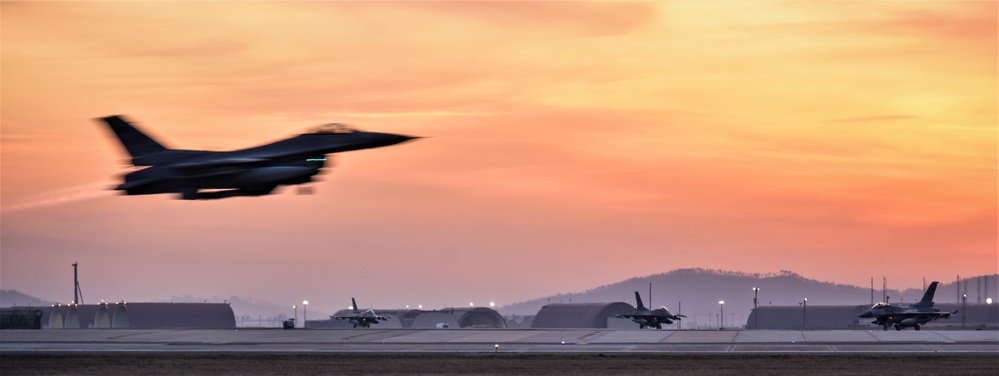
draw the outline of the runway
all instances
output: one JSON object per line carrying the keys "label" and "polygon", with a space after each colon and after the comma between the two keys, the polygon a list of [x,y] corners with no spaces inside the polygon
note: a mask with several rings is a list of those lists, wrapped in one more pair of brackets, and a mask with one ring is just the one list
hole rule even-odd
{"label": "runway", "polygon": [[58,330],[0,330],[0,353],[234,353],[260,354],[371,353],[453,354],[500,353],[529,354],[871,354],[966,354],[999,355],[999,331],[876,331],[853,330],[831,331],[690,331],[581,329],[562,330],[542,329],[335,329],[313,330],[248,329],[228,330],[123,330],[62,329]]}

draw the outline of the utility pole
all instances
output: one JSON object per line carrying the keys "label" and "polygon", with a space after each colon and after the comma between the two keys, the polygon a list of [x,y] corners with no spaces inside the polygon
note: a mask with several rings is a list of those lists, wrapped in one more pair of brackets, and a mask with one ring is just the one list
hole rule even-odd
{"label": "utility pole", "polygon": [[981,304],[982,302],[982,290],[981,292],[982,286],[982,278],[980,275],[977,279],[977,298],[976,303]]}
{"label": "utility pole", "polygon": [[651,310],[654,306],[652,303],[652,284],[650,281],[649,286],[649,307]]}
{"label": "utility pole", "polygon": [[960,281],[960,277],[958,274],[956,277],[956,290],[957,302],[960,303],[961,301]]}
{"label": "utility pole", "polygon": [[[678,316],[682,316],[682,302],[680,301],[678,301],[678,309],[677,314]],[[676,320],[677,330],[681,330],[682,329],[681,320]]]}
{"label": "utility pole", "polygon": [[[680,315],[682,315],[682,301],[678,301],[678,310],[677,314]],[[678,330],[682,328],[680,322],[680,320],[677,320],[677,324]]]}

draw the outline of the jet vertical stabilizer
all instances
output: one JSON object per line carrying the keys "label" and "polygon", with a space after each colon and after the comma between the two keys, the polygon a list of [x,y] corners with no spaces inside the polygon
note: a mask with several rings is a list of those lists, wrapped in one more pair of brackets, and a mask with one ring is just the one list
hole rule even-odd
{"label": "jet vertical stabilizer", "polygon": [[132,158],[137,159],[151,154],[169,150],[161,144],[118,115],[105,117],[100,119],[106,123]]}
{"label": "jet vertical stabilizer", "polygon": [[638,310],[645,310],[647,309],[644,305],[638,291],[636,291],[635,294],[637,307],[635,308]]}
{"label": "jet vertical stabilizer", "polygon": [[932,282],[924,294],[924,295],[920,301],[913,304],[911,306],[920,307],[931,307],[934,305],[933,300],[938,282]]}

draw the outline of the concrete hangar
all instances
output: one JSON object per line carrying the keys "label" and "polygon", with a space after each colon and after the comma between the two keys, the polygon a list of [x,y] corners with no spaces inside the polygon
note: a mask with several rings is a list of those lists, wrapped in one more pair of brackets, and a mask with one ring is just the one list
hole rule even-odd
{"label": "concrete hangar", "polygon": [[[379,315],[389,319],[371,327],[385,329],[392,328],[411,328],[418,329],[441,328],[491,328],[500,329],[507,328],[506,321],[498,312],[490,308],[480,307],[473,308],[446,308],[438,310],[407,309],[399,310],[373,310]],[[352,324],[345,321],[332,320],[332,316],[330,320],[311,320],[307,322],[306,328],[351,328]],[[353,316],[352,310],[340,310],[333,316]]]}
{"label": "concrete hangar", "polygon": [[[112,328],[117,329],[232,329],[236,327],[234,314],[229,304],[221,303],[133,303],[119,302],[115,303],[57,305],[36,307],[19,307],[4,311],[5,316],[23,316],[25,311],[36,317],[29,327],[17,327],[24,329],[90,329]],[[12,322],[24,322],[21,320]]]}
{"label": "concrete hangar", "polygon": [[[448,308],[437,310],[373,310],[380,315],[389,319],[371,327],[380,329],[399,328],[427,329],[432,328],[468,328],[483,329],[487,328],[500,329],[515,327],[546,328],[609,328],[630,329],[636,325],[629,320],[615,317],[614,314],[629,314],[634,312],[635,308],[629,304],[621,302],[610,303],[590,303],[548,304],[525,323],[508,322],[495,310],[483,307],[469,308]],[[307,321],[307,328],[352,328],[352,323],[330,320]],[[353,314],[351,310],[340,310],[333,316],[349,316]]]}
{"label": "concrete hangar", "polygon": [[[480,329],[491,328],[495,329],[516,328],[603,328],[632,329],[637,326],[629,320],[615,317],[614,314],[630,314],[636,310],[632,305],[622,302],[590,303],[546,304],[535,316],[526,316],[522,322],[507,321],[495,310],[483,307],[469,308],[446,308],[438,310],[396,310],[374,309],[379,316],[385,316],[388,320],[372,326],[379,329],[400,328],[425,329],[434,328],[471,328]],[[328,328],[353,328],[348,321],[328,320],[309,320],[306,327],[313,329]],[[351,310],[340,310],[334,316],[349,316],[353,314]]]}
{"label": "concrete hangar", "polygon": [[627,303],[621,302],[614,302],[610,303],[562,303],[545,305],[534,317],[530,324],[530,328],[637,328],[637,324],[632,323],[629,319],[623,319],[613,316],[621,314],[630,314],[635,312],[635,307]]}

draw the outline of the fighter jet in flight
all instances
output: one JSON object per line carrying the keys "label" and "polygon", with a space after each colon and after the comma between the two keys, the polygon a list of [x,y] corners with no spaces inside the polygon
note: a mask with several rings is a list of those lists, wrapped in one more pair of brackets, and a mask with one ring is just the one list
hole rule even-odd
{"label": "fighter jet in flight", "polygon": [[373,310],[369,309],[361,313],[354,298],[351,298],[352,304],[351,308],[353,311],[353,315],[349,316],[334,316],[331,318],[338,320],[346,320],[353,324],[354,329],[359,326],[366,328],[370,328],[370,324],[377,324],[381,321],[386,321],[387,317],[376,315]]}
{"label": "fighter jet in flight", "polygon": [[647,309],[642,302],[639,292],[635,291],[637,306],[636,311],[631,314],[622,315],[614,314],[617,317],[630,319],[634,322],[639,324],[640,329],[647,327],[651,328],[662,329],[662,324],[672,324],[675,320],[680,321],[685,315],[672,315],[665,306],[654,310]]}
{"label": "fighter jet in flight", "polygon": [[942,318],[947,319],[958,312],[957,310],[950,312],[940,312],[939,309],[933,307],[933,299],[938,282],[933,281],[927,289],[923,297],[920,301],[908,306],[896,306],[883,302],[875,304],[871,309],[861,314],[859,317],[864,318],[876,318],[871,324],[880,325],[886,332],[892,325],[898,332],[907,327],[913,327],[916,331],[920,330],[921,325],[936,319]]}
{"label": "fighter jet in flight", "polygon": [[270,194],[279,186],[311,183],[327,162],[326,154],[387,146],[404,142],[416,138],[402,135],[359,131],[340,124],[327,124],[300,135],[259,146],[233,151],[212,151],[169,149],[119,116],[108,116],[101,119],[115,135],[131,157],[131,165],[141,169],[125,174],[123,183],[113,188],[129,195],[176,193],[184,200],[205,199],[216,199],[237,196],[258,196]]}

